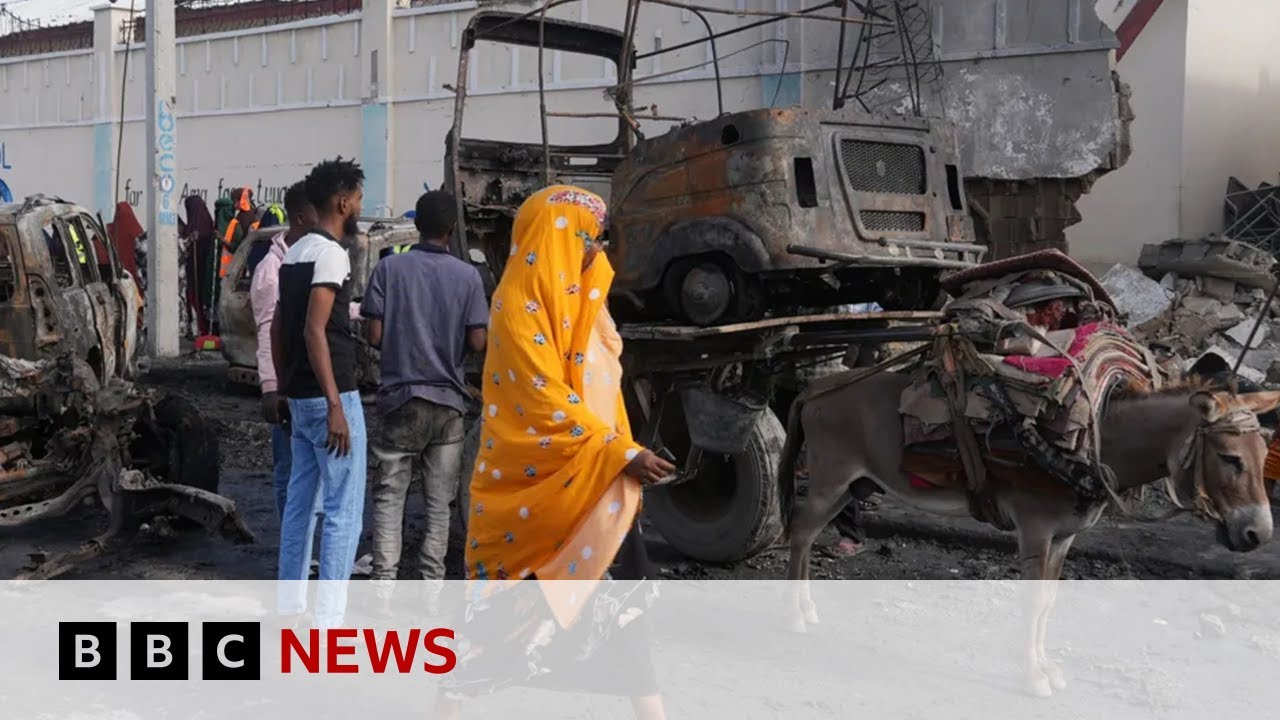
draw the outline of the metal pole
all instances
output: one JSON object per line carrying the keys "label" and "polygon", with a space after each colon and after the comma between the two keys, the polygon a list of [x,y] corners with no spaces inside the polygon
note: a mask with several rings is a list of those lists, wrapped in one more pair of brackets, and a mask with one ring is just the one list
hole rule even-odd
{"label": "metal pole", "polygon": [[147,113],[147,144],[152,156],[147,165],[147,235],[148,239],[146,308],[148,348],[153,357],[171,357],[179,354],[177,209],[180,200],[176,184],[178,174],[175,106],[176,82],[174,67],[175,45],[175,0],[146,0],[147,54],[146,83]]}

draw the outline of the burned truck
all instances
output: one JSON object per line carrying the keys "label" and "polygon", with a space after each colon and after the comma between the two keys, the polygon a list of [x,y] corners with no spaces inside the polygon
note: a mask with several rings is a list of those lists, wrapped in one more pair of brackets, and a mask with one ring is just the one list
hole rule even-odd
{"label": "burned truck", "polygon": [[[814,367],[870,362],[880,342],[929,339],[936,329],[941,274],[980,263],[991,249],[1005,256],[1062,243],[1062,230],[1077,218],[1073,203],[1094,178],[1125,161],[1125,94],[1110,68],[1111,34],[1081,2],[1052,0],[1062,12],[1028,15],[993,2],[890,0],[818,3],[790,12],[756,11],[717,32],[706,15],[734,10],[670,1],[627,0],[622,30],[567,21],[547,13],[477,12],[461,38],[453,125],[446,140],[446,184],[459,198],[458,254],[480,250],[498,275],[509,254],[511,221],[524,198],[549,183],[577,184],[600,193],[611,203],[608,255],[618,273],[609,302],[625,341],[626,400],[640,442],[669,450],[680,462],[679,480],[646,493],[646,513],[660,534],[679,551],[700,560],[729,561],[751,556],[774,541],[782,528],[776,469],[788,399]],[[823,21],[831,32],[805,45],[836,48],[835,72],[817,71],[807,87],[831,88],[830,104],[803,103],[738,110],[725,107],[718,43],[725,37],[796,19]],[[510,125],[503,141],[480,135],[465,122],[478,42],[508,45],[513,82],[522,47],[537,53],[538,72],[521,80],[537,87],[539,107],[503,108],[541,121]],[[635,100],[637,65],[658,56],[702,45],[715,79],[716,115],[700,120]],[[607,65],[603,90],[612,105],[604,113],[556,106],[546,82],[566,72],[570,53],[587,69]],[[707,31],[705,37],[638,50],[634,39],[647,9],[658,6]],[[587,132],[549,133],[549,123],[592,119],[612,137],[589,138]],[[1070,127],[1059,127],[1047,108],[1059,102],[1077,108]]]}
{"label": "burned truck", "polygon": [[0,529],[9,529],[69,513],[92,499],[110,514],[106,531],[68,554],[38,560],[27,577],[52,577],[107,549],[142,521],[161,514],[194,521],[239,543],[254,539],[230,500],[218,494],[219,463],[217,439],[194,406],[180,396],[163,397],[134,383],[142,301],[135,281],[124,271],[99,219],[79,207],[56,198],[36,196],[16,204],[0,205]]}
{"label": "burned truck", "polygon": [[[554,182],[582,185],[610,198],[608,253],[617,274],[609,304],[625,340],[625,395],[639,441],[671,451],[682,467],[678,481],[647,493],[647,515],[665,539],[682,552],[699,559],[725,561],[751,556],[775,540],[782,526],[775,465],[784,434],[775,404],[786,405],[777,383],[801,366],[841,358],[856,339],[927,334],[941,271],[978,264],[986,248],[973,242],[954,142],[945,121],[801,108],[747,110],[700,122],[683,122],[661,134],[646,138],[629,103],[624,86],[636,54],[626,31],[500,11],[475,14],[463,35],[453,128],[448,139],[446,182],[461,202],[456,252],[480,251],[499,275],[509,255],[511,223],[521,202],[532,192]],[[465,124],[470,53],[482,41],[590,56],[615,65],[616,137],[598,145],[500,141],[471,137]],[[854,315],[833,308],[872,300],[889,311]],[[581,117],[548,109],[545,117]]]}

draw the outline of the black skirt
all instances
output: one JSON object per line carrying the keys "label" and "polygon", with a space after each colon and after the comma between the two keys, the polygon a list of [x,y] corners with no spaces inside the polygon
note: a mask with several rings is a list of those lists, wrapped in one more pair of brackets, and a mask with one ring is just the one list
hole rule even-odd
{"label": "black skirt", "polygon": [[[530,587],[520,582],[519,592],[501,591],[482,602],[469,602],[458,623],[459,664],[455,671],[446,676],[443,684],[446,694],[455,699],[480,696],[511,686],[634,697],[658,694],[658,685],[651,657],[649,611],[658,591],[637,522],[628,532],[612,565],[576,622],[570,628],[560,628],[541,592],[529,592]],[[501,653],[485,651],[498,642],[506,649]]]}

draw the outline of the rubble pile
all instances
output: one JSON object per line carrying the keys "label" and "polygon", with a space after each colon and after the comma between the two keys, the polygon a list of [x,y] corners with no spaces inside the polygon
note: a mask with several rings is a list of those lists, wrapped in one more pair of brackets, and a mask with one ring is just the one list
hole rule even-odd
{"label": "rubble pile", "polygon": [[[1232,365],[1249,344],[1240,373],[1254,382],[1280,383],[1280,301],[1264,307],[1277,278],[1273,271],[1277,261],[1264,250],[1217,236],[1198,240],[1173,240],[1143,247],[1137,269],[1116,264],[1101,280],[1112,295],[1129,328],[1142,342],[1167,347],[1189,365],[1208,354],[1217,354]],[[1258,329],[1250,342],[1256,324]]]}

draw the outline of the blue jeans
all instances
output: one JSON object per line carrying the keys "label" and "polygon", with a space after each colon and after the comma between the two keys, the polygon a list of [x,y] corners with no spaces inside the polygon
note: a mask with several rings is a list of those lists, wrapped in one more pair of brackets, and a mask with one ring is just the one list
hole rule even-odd
{"label": "blue jeans", "polygon": [[306,589],[318,501],[324,516],[320,538],[319,589],[316,601],[316,624],[323,628],[340,624],[346,603],[346,584],[350,578],[362,529],[367,469],[367,437],[362,403],[358,392],[348,392],[339,396],[350,432],[350,454],[341,458],[333,456],[326,446],[328,434],[328,411],[324,397],[289,400],[292,428],[292,469],[281,527],[279,578],[282,582],[279,610],[282,614],[298,614],[306,610]]}
{"label": "blue jeans", "polygon": [[291,434],[291,427],[277,424],[271,426],[271,433],[273,460],[273,482],[278,520],[283,520],[292,465]]}
{"label": "blue jeans", "polygon": [[[291,426],[279,425],[272,425],[273,481],[278,520],[282,522],[287,501],[288,490],[292,469],[292,431]],[[317,493],[315,510],[316,514],[323,514],[323,498]]]}

